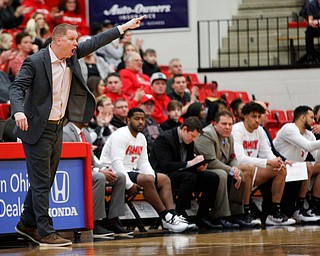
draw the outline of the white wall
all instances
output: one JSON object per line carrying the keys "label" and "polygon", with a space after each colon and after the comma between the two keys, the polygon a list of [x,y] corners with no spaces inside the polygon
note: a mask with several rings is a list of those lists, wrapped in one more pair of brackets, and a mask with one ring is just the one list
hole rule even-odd
{"label": "white wall", "polygon": [[157,51],[158,63],[161,64],[167,65],[172,58],[177,57],[182,61],[184,72],[196,72],[198,67],[198,55],[197,22],[198,20],[217,19],[230,19],[232,14],[235,14],[237,9],[238,4],[241,0],[188,0],[189,10],[189,19],[190,29],[186,31],[171,31],[165,30],[162,32],[147,33],[143,32],[133,31],[133,42],[137,38],[144,39],[143,49],[152,48]]}
{"label": "white wall", "polygon": [[218,90],[225,90],[248,91],[250,99],[253,93],[257,99],[266,101],[270,103],[270,109],[293,109],[300,105],[307,105],[312,107],[320,103],[319,94],[320,76],[320,72],[318,68],[314,68],[310,69],[301,69],[281,70],[265,71],[227,72],[207,73],[208,81],[216,80],[218,83]]}
{"label": "white wall", "polygon": [[[218,82],[220,90],[236,90],[247,91],[251,97],[252,92],[259,99],[269,101],[271,109],[294,109],[296,106],[304,104],[312,107],[317,104],[320,104],[319,95],[320,74],[319,69],[299,69],[295,70],[262,71],[234,72],[219,72],[204,74],[199,74],[200,80],[203,80],[203,76],[207,75],[209,81],[214,80]],[[138,33],[134,32],[134,37],[138,37],[144,40],[144,49],[149,48],[153,48],[158,52],[158,64],[167,64],[174,57],[180,58],[185,72],[197,72],[198,63],[197,42],[197,21],[209,19],[229,19],[232,15],[236,13],[238,4],[243,0],[189,0],[189,14],[190,30],[186,31],[172,32],[167,31],[155,33]]]}

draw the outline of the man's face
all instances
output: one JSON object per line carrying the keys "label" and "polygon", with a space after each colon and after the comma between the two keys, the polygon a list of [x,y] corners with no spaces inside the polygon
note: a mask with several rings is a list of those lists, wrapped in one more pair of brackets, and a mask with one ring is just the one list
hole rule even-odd
{"label": "man's face", "polygon": [[192,131],[188,131],[186,126],[184,126],[181,130],[181,137],[183,141],[185,144],[189,144],[191,143],[198,137],[199,133],[197,130]]}
{"label": "man's face", "polygon": [[228,138],[230,135],[232,130],[233,120],[231,116],[225,115],[227,116],[220,116],[220,118],[219,122],[215,123],[217,122],[214,123],[214,127],[218,135],[222,138]]}
{"label": "man's face", "polygon": [[111,101],[111,99],[107,98],[103,103],[103,105],[101,106],[99,106],[99,111],[104,114],[110,113],[114,113],[113,112],[114,107]]}
{"label": "man's face", "polygon": [[140,108],[144,111],[147,117],[149,117],[153,114],[155,106],[154,102],[151,100],[150,100],[146,102],[142,104],[141,104]]}
{"label": "man's face", "polygon": [[182,76],[180,77],[175,77],[172,86],[173,89],[178,95],[183,94],[187,86],[186,79],[186,78]]}
{"label": "man's face", "polygon": [[305,120],[304,125],[307,130],[312,130],[312,128],[311,128],[314,123],[314,115],[313,111],[309,110],[307,114],[305,116]]}
{"label": "man's face", "polygon": [[78,34],[76,30],[67,30],[66,35],[57,38],[57,44],[59,47],[59,56],[56,57],[63,58],[69,58],[74,54],[74,50],[76,49],[78,44],[77,42]]}
{"label": "man's face", "polygon": [[249,130],[251,132],[259,127],[259,126],[261,122],[261,114],[257,112],[252,112],[244,116],[244,122],[246,126]]}
{"label": "man's face", "polygon": [[128,118],[128,126],[137,133],[142,131],[145,125],[145,114],[141,112],[135,112],[131,118]]}
{"label": "man's face", "polygon": [[165,94],[166,88],[166,81],[164,80],[157,80],[153,81],[153,82],[151,86],[151,89],[154,94],[159,95]]}
{"label": "man's face", "polygon": [[155,53],[148,53],[148,54],[144,56],[144,60],[151,64],[155,65],[157,61],[157,58]]}
{"label": "man's face", "polygon": [[107,80],[107,84],[106,84],[108,92],[119,94],[121,93],[122,84],[120,78],[115,76],[110,76]]}
{"label": "man's face", "polygon": [[136,53],[137,52],[132,52],[131,55],[131,57],[129,61],[128,60],[126,64],[126,68],[127,68],[131,70],[136,73],[138,73],[142,72],[142,68],[143,62],[141,57],[140,54]]}
{"label": "man's face", "polygon": [[168,114],[170,117],[170,119],[175,120],[173,121],[178,122],[181,116],[182,112],[181,108],[178,107],[173,110],[170,110]]}
{"label": "man's face", "polygon": [[118,101],[114,106],[114,116],[115,116],[121,119],[124,118],[126,118],[129,110],[128,109],[128,103],[125,101]]}
{"label": "man's face", "polygon": [[180,61],[173,61],[170,68],[170,72],[172,75],[181,74],[183,73],[182,69],[182,65],[181,65]]}

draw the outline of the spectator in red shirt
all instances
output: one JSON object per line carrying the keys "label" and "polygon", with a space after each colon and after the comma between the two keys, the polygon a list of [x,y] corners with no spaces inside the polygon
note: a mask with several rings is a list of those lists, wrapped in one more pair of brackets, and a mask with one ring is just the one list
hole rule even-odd
{"label": "spectator in red shirt", "polygon": [[25,15],[21,25],[24,28],[34,12],[38,12],[42,13],[45,17],[45,19],[49,26],[51,32],[52,28],[52,21],[51,8],[46,4],[45,0],[22,0],[22,1],[21,5],[27,7],[31,9],[32,10]]}
{"label": "spectator in red shirt", "polygon": [[130,100],[128,96],[122,92],[122,84],[121,79],[119,74],[115,72],[108,74],[106,81],[105,95],[109,98],[110,98],[113,104],[115,100],[121,98],[125,99],[128,103],[129,109],[138,106],[142,97],[145,93],[141,88],[137,89],[134,98]]}
{"label": "spectator in red shirt", "polygon": [[76,0],[60,0],[58,7],[58,13],[61,14],[56,17],[55,16],[54,23],[55,25],[63,23],[67,23],[75,26],[79,35],[80,36],[89,35],[89,30],[85,17],[82,16],[79,9],[79,2]]}
{"label": "spectator in red shirt", "polygon": [[151,86],[149,90],[146,90],[146,93],[150,93],[154,96],[155,106],[152,116],[156,121],[159,125],[160,124],[168,119],[167,111],[167,107],[169,103],[171,100],[166,94],[166,77],[163,73],[157,72],[158,73],[154,73],[151,77]]}
{"label": "spectator in red shirt", "polygon": [[142,66],[143,62],[141,57],[139,53],[135,52],[132,52],[125,57],[126,68],[119,71],[121,72],[119,72],[123,85],[123,92],[131,99],[133,99],[137,90],[140,88],[146,91],[148,87],[150,87],[150,77],[142,73]]}

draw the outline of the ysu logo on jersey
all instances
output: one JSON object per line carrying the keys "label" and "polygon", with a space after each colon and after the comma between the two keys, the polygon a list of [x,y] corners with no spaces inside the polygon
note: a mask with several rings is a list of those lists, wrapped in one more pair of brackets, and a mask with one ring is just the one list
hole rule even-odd
{"label": "ysu logo on jersey", "polygon": [[253,140],[255,141],[243,141],[243,147],[245,150],[250,149],[257,150],[257,148],[258,140]]}
{"label": "ysu logo on jersey", "polygon": [[135,146],[129,145],[126,151],[126,155],[141,155],[141,154],[143,147],[141,146]]}

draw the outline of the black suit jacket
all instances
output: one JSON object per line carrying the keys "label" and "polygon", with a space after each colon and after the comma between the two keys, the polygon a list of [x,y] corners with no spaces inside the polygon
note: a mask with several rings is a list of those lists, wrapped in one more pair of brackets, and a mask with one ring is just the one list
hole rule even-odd
{"label": "black suit jacket", "polygon": [[[30,144],[35,144],[42,134],[48,120],[52,106],[52,69],[50,56],[48,47],[30,56],[25,60],[15,80],[10,87],[10,92],[11,112],[12,116],[17,112],[24,112],[28,120],[29,128],[26,132],[15,127],[15,134],[23,141]],[[95,108],[95,99],[86,84],[83,78],[78,60],[101,47],[111,42],[121,35],[117,27],[96,35],[80,44],[74,53],[74,55],[66,60],[68,66],[72,71],[70,94],[66,111],[66,116],[70,121],[88,123],[93,115]]]}
{"label": "black suit jacket", "polygon": [[[187,162],[181,160],[180,149],[180,145],[177,127],[164,132],[158,136],[154,143],[150,156],[150,162],[154,170],[164,173],[169,173],[180,169],[186,166]],[[194,143],[186,144],[187,154],[187,161],[194,159]]]}

